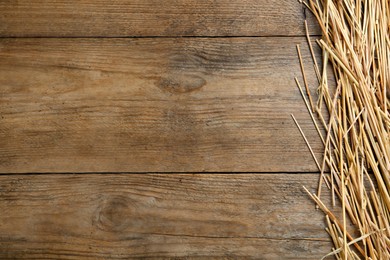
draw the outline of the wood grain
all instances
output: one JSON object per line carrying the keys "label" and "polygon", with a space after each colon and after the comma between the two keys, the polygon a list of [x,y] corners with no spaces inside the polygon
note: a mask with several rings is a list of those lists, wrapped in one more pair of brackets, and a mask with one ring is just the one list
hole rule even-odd
{"label": "wood grain", "polygon": [[67,259],[114,259],[135,257],[166,258],[170,257],[242,259],[252,258],[261,259],[319,259],[331,249],[324,227],[322,212],[314,210],[314,205],[302,189],[302,185],[315,189],[318,179],[318,174],[156,174],[55,175],[17,175],[0,176],[0,259],[44,258]]}
{"label": "wood grain", "polygon": [[[266,0],[220,0],[214,1],[200,0],[117,0],[113,1],[97,0],[70,0],[66,1],[48,0],[1,0],[0,5],[0,37],[106,37],[143,36],[291,36],[304,35],[303,19],[305,15],[301,4],[295,0],[270,1]],[[313,26],[311,33],[319,35],[318,26]],[[310,24],[315,24],[313,17],[307,12]]]}
{"label": "wood grain", "polygon": [[[293,174],[297,172],[313,172],[318,171],[304,142],[290,117],[292,112],[300,123],[318,157],[323,149],[295,85],[294,76],[301,76],[295,48],[296,43],[305,44],[304,33],[303,21],[305,13],[298,1],[238,0],[197,1],[193,0],[85,0],[79,1],[35,0],[2,0],[0,4],[0,122],[0,174],[0,195],[0,259],[127,259],[131,258],[172,259],[318,259],[329,252],[331,245],[324,230],[323,215],[316,210],[302,189],[302,185],[316,189],[318,174]],[[313,92],[317,84],[307,48],[302,48],[309,81]],[[307,12],[311,35],[319,35],[319,30],[312,16]],[[217,172],[275,172],[279,174],[218,174]],[[121,172],[166,172],[166,174],[121,174]],[[242,38],[236,36],[286,36],[290,37]],[[203,172],[214,174],[180,174],[171,172]],[[142,37],[131,39],[115,39],[115,37]],[[197,36],[193,38],[176,38],[182,36]],[[73,171],[81,174],[60,174]],[[105,174],[82,174],[100,172]]]}
{"label": "wood grain", "polygon": [[[319,156],[323,150],[294,81],[294,76],[301,75],[295,47],[297,43],[305,44],[305,38],[283,38],[238,38],[212,39],[208,38],[184,39],[1,39],[0,45],[0,173],[22,172],[214,172],[292,172],[317,171],[315,164],[290,114],[294,113]],[[304,47],[303,57],[307,65],[308,77],[314,90],[316,83],[309,54]]]}

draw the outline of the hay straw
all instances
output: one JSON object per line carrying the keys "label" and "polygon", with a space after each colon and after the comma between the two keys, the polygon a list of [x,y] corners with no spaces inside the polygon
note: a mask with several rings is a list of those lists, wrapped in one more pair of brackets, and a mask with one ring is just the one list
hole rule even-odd
{"label": "hay straw", "polygon": [[[296,81],[314,123],[315,121],[312,112],[316,114],[326,131],[325,136],[316,128],[324,145],[324,157],[321,167],[320,185],[316,195],[306,190],[318,206],[326,214],[328,226],[327,230],[335,247],[326,257],[334,256],[338,259],[390,259],[390,107],[390,0],[309,0],[303,3],[317,18],[323,35],[321,40],[317,41],[323,52],[323,67],[321,72],[316,62],[311,41],[305,20],[306,35],[313,60],[315,72],[319,82],[317,106],[313,108],[314,101],[309,91],[299,47],[297,49],[309,103],[298,81]],[[322,180],[328,180],[333,198],[337,197],[341,203],[339,211],[336,206],[329,207],[320,199]],[[332,66],[337,87],[329,84],[328,65]],[[327,115],[324,114],[323,105],[325,105]],[[342,213],[338,215],[332,211],[338,211]],[[328,168],[331,173],[325,173]],[[324,118],[329,118],[327,122]]]}

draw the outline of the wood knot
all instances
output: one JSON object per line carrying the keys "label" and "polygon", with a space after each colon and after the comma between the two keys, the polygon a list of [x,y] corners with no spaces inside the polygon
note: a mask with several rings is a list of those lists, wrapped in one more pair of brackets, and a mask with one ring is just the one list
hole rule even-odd
{"label": "wood knot", "polygon": [[118,232],[123,230],[127,228],[129,223],[128,221],[130,216],[132,215],[131,209],[129,206],[129,202],[126,198],[122,197],[114,197],[103,201],[98,207],[96,213],[94,214],[93,225],[102,230],[114,232]]}
{"label": "wood knot", "polygon": [[206,80],[198,76],[190,75],[182,75],[178,74],[176,75],[172,75],[168,77],[162,78],[161,79],[157,81],[156,86],[161,89],[167,92],[180,94],[181,93],[187,93],[192,92],[201,88],[205,85],[206,85]]}

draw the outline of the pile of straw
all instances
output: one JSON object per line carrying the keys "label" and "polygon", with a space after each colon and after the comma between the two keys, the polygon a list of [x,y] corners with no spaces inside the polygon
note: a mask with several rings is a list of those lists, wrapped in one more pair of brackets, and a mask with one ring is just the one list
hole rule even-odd
{"label": "pile of straw", "polygon": [[[310,2],[302,2],[317,18],[323,34],[322,39],[317,41],[322,50],[322,70],[318,67],[312,48],[309,33],[307,36],[319,84],[317,104],[311,96],[302,92],[309,110],[313,118],[317,115],[318,120],[326,130],[321,132],[320,127],[316,125],[324,146],[324,159],[317,163],[321,171],[318,193],[308,193],[326,215],[328,225],[327,230],[335,247],[328,256],[333,255],[340,259],[390,259],[390,114],[390,38],[390,0],[307,0]],[[323,182],[329,187],[333,200],[333,205],[325,205],[321,199],[321,189]],[[337,217],[332,211],[336,208],[336,200],[340,201],[342,214]],[[331,76],[335,78],[336,86],[330,86],[328,80]]]}

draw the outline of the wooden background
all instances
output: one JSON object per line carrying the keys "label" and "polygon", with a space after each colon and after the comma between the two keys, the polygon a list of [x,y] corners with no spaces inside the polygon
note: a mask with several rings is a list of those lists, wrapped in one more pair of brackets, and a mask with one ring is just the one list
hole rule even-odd
{"label": "wooden background", "polygon": [[324,220],[302,189],[302,184],[314,191],[318,180],[318,170],[290,114],[294,114],[305,132],[316,154],[321,157],[322,146],[294,81],[294,76],[302,79],[295,45],[300,43],[312,95],[317,87],[312,62],[305,38],[304,20],[307,16],[313,40],[321,34],[312,16],[295,0],[270,1],[266,0],[164,0],[81,0],[60,1],[56,0],[0,0],[0,259],[36,258],[69,259],[112,259],[127,258],[318,259],[330,251],[331,245],[324,229]]}

